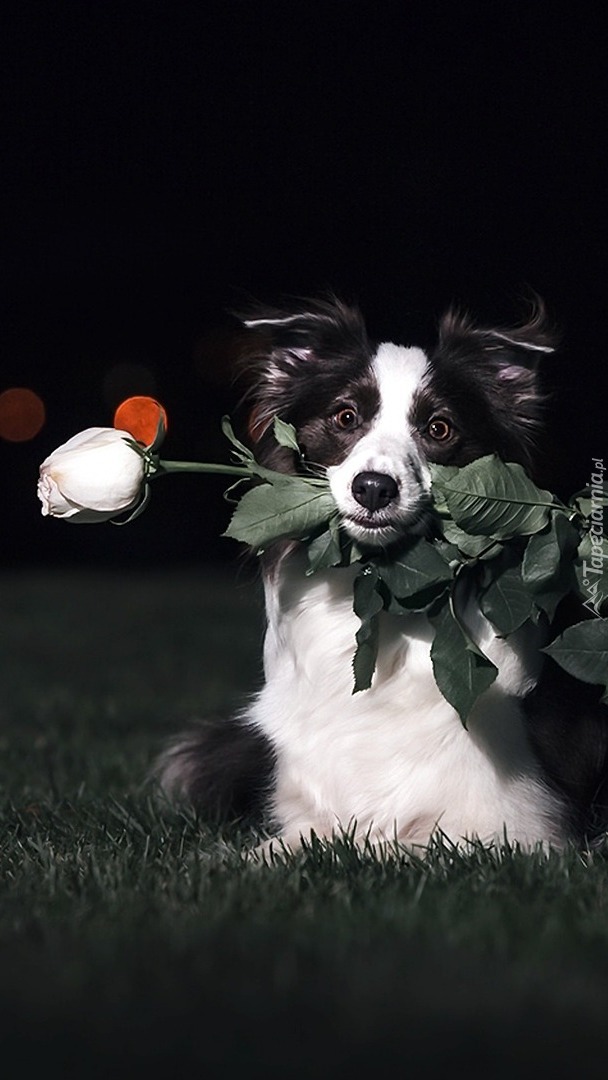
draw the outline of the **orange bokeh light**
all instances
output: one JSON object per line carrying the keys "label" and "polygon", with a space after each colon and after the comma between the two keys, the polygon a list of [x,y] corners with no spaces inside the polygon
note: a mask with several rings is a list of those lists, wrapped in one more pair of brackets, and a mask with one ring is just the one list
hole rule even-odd
{"label": "orange bokeh light", "polygon": [[0,437],[10,442],[24,442],[33,438],[41,431],[46,419],[46,411],[42,399],[32,389],[18,387],[8,389],[0,393]]}
{"label": "orange bokeh light", "polygon": [[127,431],[137,441],[146,446],[150,446],[154,442],[161,420],[165,430],[167,429],[167,415],[163,406],[153,398],[145,396],[133,396],[120,403],[114,414],[114,427],[120,430]]}

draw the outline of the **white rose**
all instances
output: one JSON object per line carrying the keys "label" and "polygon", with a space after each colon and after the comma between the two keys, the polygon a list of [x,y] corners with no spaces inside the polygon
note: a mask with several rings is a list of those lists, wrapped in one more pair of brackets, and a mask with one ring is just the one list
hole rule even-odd
{"label": "white rose", "polygon": [[124,440],[133,438],[127,432],[112,428],[90,428],[79,433],[51,453],[41,465],[38,486],[38,496],[42,503],[42,514],[81,523],[94,522],[111,519],[121,512],[134,508],[141,499],[145,475],[144,459]]}

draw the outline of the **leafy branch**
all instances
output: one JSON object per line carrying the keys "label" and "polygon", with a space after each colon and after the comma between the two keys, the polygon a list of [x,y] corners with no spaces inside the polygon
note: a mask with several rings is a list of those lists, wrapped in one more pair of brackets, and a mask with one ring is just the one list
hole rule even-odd
{"label": "leafy branch", "polygon": [[[221,466],[151,460],[151,476],[184,470],[221,473],[236,478],[228,497],[246,480],[250,487],[240,495],[225,535],[248,544],[258,555],[279,539],[294,539],[307,545],[309,575],[324,569],[354,566],[353,609],[360,621],[353,661],[354,693],[371,687],[376,667],[380,619],[383,613],[399,617],[416,611],[426,614],[434,630],[431,658],[437,686],[465,724],[478,698],[495,680],[498,670],[468,634],[460,614],[461,583],[478,596],[480,608],[499,636],[507,638],[530,622],[552,624],[560,600],[573,593],[594,618],[571,625],[545,648],[544,652],[579,680],[604,686],[604,700],[608,700],[608,554],[596,524],[608,501],[596,488],[579,491],[567,504],[535,485],[520,464],[506,463],[491,454],[462,467],[431,466],[433,499],[437,528],[434,538],[409,538],[400,546],[382,553],[360,547],[344,533],[327,478],[307,474],[289,475],[262,467],[249,449],[237,439],[226,417],[222,424],[237,464]],[[276,418],[274,437],[303,461],[294,427]]]}

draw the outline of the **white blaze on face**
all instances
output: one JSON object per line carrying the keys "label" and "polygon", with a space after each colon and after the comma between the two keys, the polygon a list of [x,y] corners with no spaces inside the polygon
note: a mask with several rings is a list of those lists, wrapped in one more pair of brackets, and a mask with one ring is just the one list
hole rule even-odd
{"label": "white blaze on face", "polygon": [[[344,462],[327,470],[333,495],[343,515],[345,528],[355,539],[378,545],[389,543],[407,530],[407,523],[417,517],[429,488],[428,470],[420,454],[412,431],[410,417],[415,395],[423,383],[428,367],[427,357],[421,349],[385,343],[380,345],[372,366],[380,397],[379,409],[368,431],[353,448]],[[352,490],[353,479],[363,472],[374,472],[394,478],[398,489],[397,499],[371,516],[355,499]]]}

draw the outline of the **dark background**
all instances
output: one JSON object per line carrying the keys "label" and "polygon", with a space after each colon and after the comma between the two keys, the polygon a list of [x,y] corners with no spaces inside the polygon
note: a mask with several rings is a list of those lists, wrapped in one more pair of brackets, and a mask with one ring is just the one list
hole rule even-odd
{"label": "dark background", "polygon": [[0,533],[3,564],[149,564],[235,558],[235,544],[217,539],[227,520],[222,481],[181,476],[157,484],[149,511],[125,530],[106,525],[76,527],[42,518],[35,492],[38,463],[55,447],[86,426],[112,424],[113,400],[108,380],[118,365],[139,365],[138,390],[155,394],[169,411],[165,457],[227,460],[218,420],[235,399],[225,334],[232,324],[226,313],[250,296],[267,301],[331,289],[362,306],[372,337],[425,345],[432,343],[438,316],[454,300],[488,323],[516,320],[527,288],[541,293],[562,330],[563,350],[546,364],[547,381],[556,393],[550,435],[558,460],[556,486],[570,492],[587,481],[591,456],[605,453],[606,180],[606,24],[598,5],[526,3],[288,3],[208,1],[201,3],[17,4],[4,16],[2,69],[9,123],[2,170],[3,249],[0,389],[29,385],[45,399],[48,423],[30,443],[0,442],[3,519]]}

